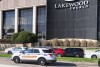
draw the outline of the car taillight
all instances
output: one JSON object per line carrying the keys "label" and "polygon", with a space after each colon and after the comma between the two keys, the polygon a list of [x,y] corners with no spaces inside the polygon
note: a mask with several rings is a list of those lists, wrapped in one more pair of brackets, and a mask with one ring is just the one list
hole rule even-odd
{"label": "car taillight", "polygon": [[52,54],[48,54],[51,56],[52,58]]}

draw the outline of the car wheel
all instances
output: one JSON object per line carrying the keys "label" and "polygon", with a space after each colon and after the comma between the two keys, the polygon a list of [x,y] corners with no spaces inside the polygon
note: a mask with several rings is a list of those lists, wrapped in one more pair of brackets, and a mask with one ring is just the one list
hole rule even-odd
{"label": "car wheel", "polygon": [[8,54],[12,54],[12,52],[10,51],[8,51]]}
{"label": "car wheel", "polygon": [[62,55],[61,54],[57,54],[57,57],[62,57]]}
{"label": "car wheel", "polygon": [[43,58],[39,58],[38,60],[38,64],[42,66],[44,66],[46,64],[46,60]]}
{"label": "car wheel", "polygon": [[14,57],[13,60],[15,63],[20,63],[20,58],[18,57]]}
{"label": "car wheel", "polygon": [[97,56],[96,55],[92,55],[91,58],[97,58]]}

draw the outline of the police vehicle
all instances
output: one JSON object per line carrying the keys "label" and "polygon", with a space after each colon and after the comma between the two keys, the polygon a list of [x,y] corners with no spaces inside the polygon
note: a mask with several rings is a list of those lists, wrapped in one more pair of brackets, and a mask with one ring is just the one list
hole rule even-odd
{"label": "police vehicle", "polygon": [[56,61],[56,55],[52,52],[53,51],[47,48],[31,48],[33,49],[28,49],[20,52],[18,53],[14,53],[11,58],[11,60],[15,62],[15,63],[19,63],[25,61],[29,62],[28,61],[36,62],[40,65],[44,65],[48,63],[55,63]]}

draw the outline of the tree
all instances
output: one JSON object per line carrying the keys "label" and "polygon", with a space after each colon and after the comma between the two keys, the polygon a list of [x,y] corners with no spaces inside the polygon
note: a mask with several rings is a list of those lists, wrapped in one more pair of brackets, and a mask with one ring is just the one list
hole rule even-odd
{"label": "tree", "polygon": [[[12,38],[13,40],[12,41],[16,43],[33,43],[37,41],[38,37],[38,36],[32,33],[23,31],[18,33],[13,34]],[[18,35],[17,36],[17,34],[18,34]]]}

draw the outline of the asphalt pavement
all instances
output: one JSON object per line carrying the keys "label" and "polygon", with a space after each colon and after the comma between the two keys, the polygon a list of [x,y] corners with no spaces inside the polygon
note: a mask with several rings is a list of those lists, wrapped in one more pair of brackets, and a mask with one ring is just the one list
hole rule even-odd
{"label": "asphalt pavement", "polygon": [[21,66],[10,65],[0,64],[0,67],[19,67]]}
{"label": "asphalt pavement", "polygon": [[0,58],[0,67],[99,67],[98,64],[99,63],[87,63],[79,62],[75,62],[61,61],[57,61],[57,62],[53,64],[49,64],[45,66],[41,66],[36,63],[21,63],[17,64],[10,60],[10,58]]}

